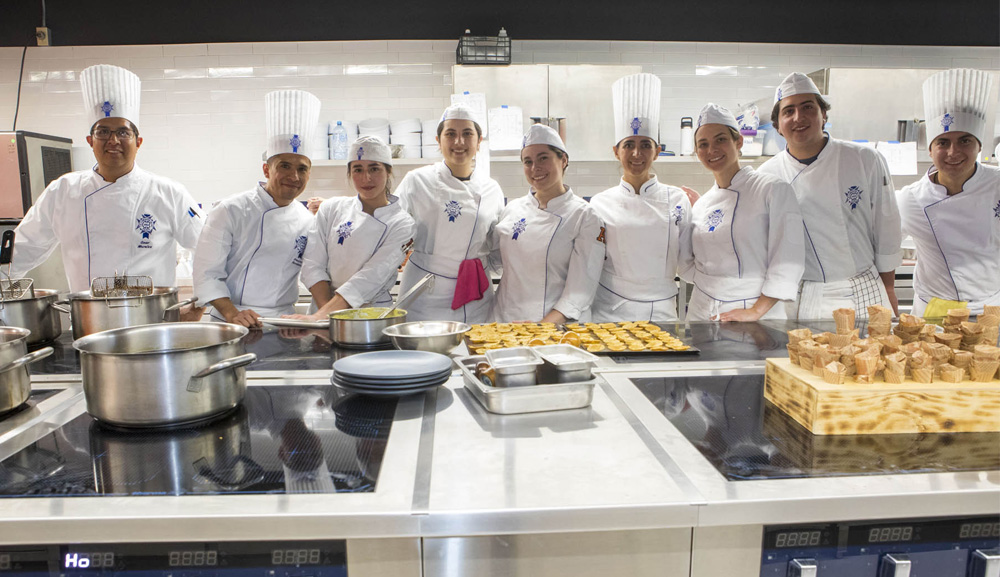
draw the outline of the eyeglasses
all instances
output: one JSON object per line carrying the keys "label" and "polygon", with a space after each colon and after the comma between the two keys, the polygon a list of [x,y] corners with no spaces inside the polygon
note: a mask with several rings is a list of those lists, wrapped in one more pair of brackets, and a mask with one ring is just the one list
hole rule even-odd
{"label": "eyeglasses", "polygon": [[121,128],[114,130],[104,127],[99,127],[93,130],[92,135],[96,140],[109,140],[112,134],[117,136],[118,140],[123,141],[131,140],[135,134],[128,128]]}

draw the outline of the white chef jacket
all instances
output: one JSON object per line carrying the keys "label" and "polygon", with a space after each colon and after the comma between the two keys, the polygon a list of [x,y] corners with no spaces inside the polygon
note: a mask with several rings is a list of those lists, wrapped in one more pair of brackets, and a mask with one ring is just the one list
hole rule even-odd
{"label": "white chef jacket", "polygon": [[90,290],[92,278],[119,274],[152,276],[154,286],[175,286],[176,243],[191,250],[196,246],[204,221],[198,205],[184,186],[174,181],[148,172],[137,166],[113,183],[108,183],[93,169],[66,174],[52,182],[29,210],[17,228],[11,273],[12,278],[21,277],[45,261],[59,244],[70,289],[75,292]]}
{"label": "white chef jacket", "polygon": [[[762,165],[758,172],[771,175],[792,185],[800,207],[806,236],[804,283],[827,283],[829,289],[809,290],[804,285],[799,310],[799,318],[816,318],[829,316],[833,308],[853,303],[861,318],[867,318],[866,304],[874,304],[884,299],[876,295],[871,298],[852,293],[852,283],[846,281],[860,275],[874,276],[872,281],[884,295],[884,288],[876,273],[893,271],[901,262],[901,243],[900,220],[891,178],[884,160],[875,150],[850,142],[830,138],[814,162],[808,165],[799,162],[786,149]],[[802,311],[812,311],[804,317]]]}
{"label": "white chef jacket", "polygon": [[[298,201],[280,208],[264,188],[264,183],[259,183],[255,188],[223,200],[210,212],[195,253],[193,278],[194,292],[202,304],[221,298],[229,298],[239,310],[252,309],[264,318],[294,313],[294,305],[298,298],[298,277],[307,243],[307,233],[314,216]],[[212,309],[209,313],[215,320],[223,321],[224,317]]]}
{"label": "white chef jacket", "polygon": [[946,300],[967,301],[972,314],[981,314],[984,306],[1000,304],[1000,170],[977,163],[975,173],[963,186],[962,192],[948,197],[945,187],[934,183],[930,177],[937,170],[932,167],[921,179],[897,192],[903,231],[912,237],[917,249],[917,259],[914,278],[914,314],[921,315],[928,301],[934,297]]}
{"label": "white chef jacket", "polygon": [[527,195],[509,202],[494,230],[492,259],[503,271],[498,291],[494,318],[499,322],[528,321],[538,322],[551,310],[556,309],[569,319],[588,320],[605,253],[605,230],[602,222],[590,205],[567,188],[565,193],[548,201],[547,208],[541,210],[533,190]]}
{"label": "white chef jacket", "polygon": [[494,296],[491,286],[480,299],[469,303],[455,310],[451,308],[460,263],[465,259],[479,258],[486,268],[491,247],[490,234],[504,208],[504,197],[498,182],[476,171],[467,182],[453,176],[449,168],[442,161],[408,172],[395,190],[402,206],[415,220],[413,252],[401,278],[400,293],[404,293],[429,272],[436,276],[433,288],[426,290],[407,306],[409,320],[453,320],[472,323],[488,322]]}
{"label": "white chef jacket", "polygon": [[[780,300],[796,299],[800,279],[804,268],[804,240],[801,214],[792,188],[786,183],[772,176],[756,172],[750,167],[743,167],[734,176],[728,189],[715,186],[699,199],[692,209],[691,241],[681,245],[688,251],[681,255],[681,276],[696,286],[688,311],[688,320],[708,320],[713,316],[729,310],[751,308],[761,294]],[[778,303],[767,312],[763,318],[784,318],[784,306]]]}
{"label": "white chef jacket", "polygon": [[679,188],[659,183],[655,175],[636,190],[623,178],[618,186],[606,190],[592,198],[590,204],[606,228],[606,256],[594,300],[592,313],[594,322],[613,322],[643,320],[666,321],[677,319],[676,300],[678,289],[675,280],[681,241],[689,240],[690,236],[681,233],[691,225],[691,205],[684,191]]}
{"label": "white chef jacket", "polygon": [[338,293],[355,309],[367,303],[379,306],[391,306],[392,300],[389,291],[396,282],[398,268],[404,259],[413,237],[414,221],[402,208],[396,196],[390,196],[390,204],[376,209],[373,216],[364,212],[362,203],[357,196],[330,198],[322,203],[308,233],[308,241],[304,255],[301,275],[303,283],[309,288],[322,281],[330,282],[332,290]]}

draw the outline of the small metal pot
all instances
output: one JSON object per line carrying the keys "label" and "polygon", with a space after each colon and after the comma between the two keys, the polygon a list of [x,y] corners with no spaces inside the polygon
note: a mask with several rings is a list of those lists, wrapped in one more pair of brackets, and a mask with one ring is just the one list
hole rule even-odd
{"label": "small metal pot", "polygon": [[34,298],[0,301],[0,325],[25,328],[31,332],[27,340],[27,345],[31,346],[41,343],[55,341],[60,335],[62,330],[61,319],[57,309],[51,305],[58,302],[58,294],[56,290],[42,289],[34,289]]}
{"label": "small metal pot", "polygon": [[73,346],[79,353],[87,411],[97,419],[122,427],[159,427],[206,420],[236,407],[243,399],[247,386],[244,366],[256,361],[256,355],[245,351],[240,339],[250,332],[243,326],[220,323],[165,323],[110,330],[75,340]]}
{"label": "small metal pot", "polygon": [[148,296],[110,297],[94,297],[89,290],[70,294],[67,300],[57,301],[50,305],[55,309],[71,315],[73,339],[78,339],[94,333],[113,329],[166,322],[178,322],[180,318],[180,308],[197,300],[193,298],[179,302],[178,289],[174,287],[155,287],[152,294]]}
{"label": "small metal pot", "polygon": [[31,353],[27,353],[27,342],[30,332],[26,329],[18,327],[0,327],[0,414],[5,413],[18,407],[26,401],[30,395],[30,377],[27,369],[27,365],[53,354],[53,347],[47,347]]}
{"label": "small metal pot", "polygon": [[391,314],[398,315],[381,319],[373,318],[337,318],[349,316],[363,310],[383,312],[385,308],[375,307],[364,309],[348,309],[335,312],[330,315],[329,325],[330,337],[333,342],[343,347],[367,347],[389,343],[389,337],[383,334],[383,329],[406,321],[407,312],[398,308]]}

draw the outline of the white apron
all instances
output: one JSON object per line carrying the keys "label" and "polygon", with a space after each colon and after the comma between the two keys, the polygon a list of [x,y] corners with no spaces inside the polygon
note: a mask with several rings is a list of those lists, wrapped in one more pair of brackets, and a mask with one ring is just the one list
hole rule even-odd
{"label": "white apron", "polygon": [[538,322],[554,308],[570,319],[585,321],[590,320],[590,308],[596,288],[604,255],[603,231],[601,221],[589,205],[568,189],[565,193],[549,201],[546,209],[540,209],[533,192],[509,203],[495,228],[494,242],[504,266],[496,303],[495,320],[502,322],[527,321]]}
{"label": "white apron", "polygon": [[962,192],[948,197],[946,189],[930,180],[933,168],[917,182],[899,190],[898,197],[904,232],[912,236],[917,248],[917,262],[915,270],[913,314],[921,316],[928,302],[935,297],[946,300],[967,301],[972,314],[980,314],[984,306],[1000,304],[1000,170],[977,164],[975,174],[964,184]]}
{"label": "white apron", "polygon": [[[252,309],[261,316],[270,317],[294,313],[294,305],[298,299],[298,277],[307,243],[307,232],[314,216],[298,201],[283,207],[278,207],[260,183],[256,188],[224,200],[211,211],[196,250],[194,262],[194,291],[202,304],[227,296],[239,310]],[[216,310],[210,308],[208,312],[214,320],[225,320]]]}
{"label": "white apron", "polygon": [[679,231],[690,225],[690,204],[682,189],[660,184],[655,176],[640,187],[639,194],[623,179],[618,186],[606,190],[591,199],[591,206],[605,224],[607,251],[593,305],[593,322],[616,322],[641,320],[668,321],[677,319],[676,299],[677,285],[675,281],[680,243],[683,236]]}
{"label": "white apron", "polygon": [[443,161],[407,173],[396,190],[403,207],[415,220],[413,252],[401,276],[400,294],[404,293],[429,272],[436,276],[433,288],[426,290],[407,307],[409,320],[453,320],[471,323],[488,322],[495,294],[491,286],[480,299],[469,303],[455,310],[451,308],[459,267],[464,259],[479,258],[486,268],[491,245],[490,234],[503,208],[503,193],[495,180],[474,173],[469,181],[462,181],[454,177]]}
{"label": "white apron", "polygon": [[391,306],[392,298],[389,291],[396,282],[398,268],[411,244],[413,232],[413,220],[400,206],[397,197],[391,196],[389,205],[375,210],[373,215],[366,214],[358,197],[336,197],[323,202],[309,231],[309,238],[303,258],[302,279],[307,288],[319,282],[331,282],[331,291],[339,293],[354,309],[367,304],[373,306]]}

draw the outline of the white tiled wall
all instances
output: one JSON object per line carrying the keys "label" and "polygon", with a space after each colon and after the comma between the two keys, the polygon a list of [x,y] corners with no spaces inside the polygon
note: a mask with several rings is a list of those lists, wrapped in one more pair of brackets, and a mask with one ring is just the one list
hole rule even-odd
{"label": "white tiled wall", "polygon": [[[383,117],[391,119],[435,118],[449,102],[456,41],[386,41],[255,43],[96,47],[32,47],[26,51],[16,128],[69,137],[82,146],[87,128],[81,112],[78,72],[91,64],[106,63],[127,67],[143,80],[141,132],[145,140],[138,160],[144,167],[182,181],[201,202],[209,202],[250,187],[260,174],[260,154],[263,147],[263,96],[278,88],[301,88],[315,93],[323,102],[322,119]],[[771,94],[781,77],[794,70],[809,71],[829,66],[918,68],[975,67],[1000,71],[1000,52],[996,48],[661,42],[553,41],[513,41],[513,63],[638,64],[663,79],[662,134],[669,149],[677,146],[680,116],[694,116],[705,102],[713,101],[729,108]],[[22,48],[0,48],[0,130],[9,130],[14,121]],[[581,194],[587,197],[617,182],[619,174],[615,161],[571,164],[566,180]],[[698,164],[672,163],[657,165],[662,180],[706,189],[711,180]],[[312,192],[326,197],[344,191],[343,168],[319,167],[314,170]],[[516,162],[493,162],[492,172],[511,197],[522,195],[526,187]]]}

